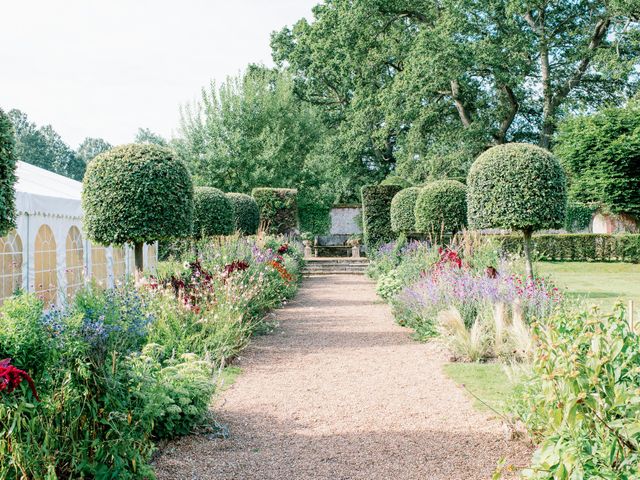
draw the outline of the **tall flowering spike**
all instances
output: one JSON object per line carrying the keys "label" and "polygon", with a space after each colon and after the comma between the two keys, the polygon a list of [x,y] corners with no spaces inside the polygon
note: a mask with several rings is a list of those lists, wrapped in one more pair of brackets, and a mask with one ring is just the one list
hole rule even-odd
{"label": "tall flowering spike", "polygon": [[25,380],[27,381],[28,385],[36,400],[40,401],[39,397],[36,390],[34,382],[28,373],[15,367],[10,364],[11,359],[5,359],[0,361],[0,392],[6,391],[7,393],[11,393]]}

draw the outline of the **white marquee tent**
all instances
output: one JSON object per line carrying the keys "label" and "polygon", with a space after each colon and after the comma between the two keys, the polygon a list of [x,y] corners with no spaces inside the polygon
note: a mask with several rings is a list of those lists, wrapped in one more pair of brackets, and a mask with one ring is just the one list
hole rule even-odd
{"label": "white marquee tent", "polygon": [[[17,228],[0,240],[0,301],[20,289],[38,294],[48,303],[60,303],[88,281],[94,281],[100,286],[111,287],[125,280],[133,271],[133,250],[128,247],[104,247],[92,244],[86,238],[82,229],[83,212],[81,206],[81,195],[82,183],[23,162],[18,162],[17,169],[18,179],[15,186]],[[157,244],[145,245],[144,264],[150,270],[154,270],[157,262]]]}

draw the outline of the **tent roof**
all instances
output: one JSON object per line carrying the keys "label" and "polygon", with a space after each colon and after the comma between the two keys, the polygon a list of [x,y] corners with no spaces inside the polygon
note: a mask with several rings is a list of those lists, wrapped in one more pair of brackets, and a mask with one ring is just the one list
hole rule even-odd
{"label": "tent roof", "polygon": [[82,217],[81,199],[82,183],[24,162],[19,161],[17,165],[16,172],[18,179],[15,185],[16,199],[16,208],[18,212],[34,215],[50,215],[77,218]]}

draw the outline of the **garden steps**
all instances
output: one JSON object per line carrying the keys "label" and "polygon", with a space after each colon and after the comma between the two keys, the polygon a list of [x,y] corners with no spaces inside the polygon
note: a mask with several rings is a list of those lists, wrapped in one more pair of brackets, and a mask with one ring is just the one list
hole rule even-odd
{"label": "garden steps", "polygon": [[364,274],[369,262],[367,258],[339,257],[317,257],[313,258],[305,259],[306,264],[302,272],[304,276],[319,275],[328,275],[349,274],[360,275]]}

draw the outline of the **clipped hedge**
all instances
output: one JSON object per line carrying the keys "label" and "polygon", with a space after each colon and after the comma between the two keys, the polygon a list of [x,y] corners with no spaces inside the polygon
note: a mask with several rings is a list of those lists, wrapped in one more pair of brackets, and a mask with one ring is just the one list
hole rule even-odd
{"label": "clipped hedge", "polygon": [[235,228],[234,208],[231,202],[221,190],[211,187],[197,187],[194,189],[193,236],[196,238],[201,238],[209,236],[228,235],[234,232]]}
{"label": "clipped hedge", "polygon": [[260,211],[254,198],[245,194],[232,192],[225,194],[231,203],[233,209],[235,224],[235,230],[244,235],[252,235],[256,233],[259,227],[260,219]]}
{"label": "clipped hedge", "polygon": [[480,155],[470,168],[467,183],[468,216],[470,227],[475,229],[500,228],[533,232],[542,229],[562,228],[564,221],[567,200],[566,177],[563,169],[558,161],[550,152],[534,145],[519,143],[512,143],[493,147]]}
{"label": "clipped hedge", "polygon": [[414,209],[416,230],[421,233],[456,233],[466,226],[467,220],[467,212],[466,189],[465,185],[455,180],[439,180],[430,183],[420,190]]}
{"label": "clipped hedge", "polygon": [[361,191],[362,195],[363,217],[363,229],[365,244],[368,249],[373,248],[377,245],[393,240],[396,236],[391,227],[391,204],[393,197],[403,188],[398,185],[371,185],[362,187]]}
{"label": "clipped hedge", "polygon": [[0,109],[0,236],[4,236],[9,230],[15,226],[15,202],[14,185],[16,181],[15,168],[16,170],[15,142],[13,125],[2,109]]}
{"label": "clipped hedge", "polygon": [[116,147],[95,157],[88,165],[83,182],[82,205],[84,212],[84,227],[90,239],[104,245],[131,243],[140,244],[168,238],[189,237],[192,231],[193,197],[193,186],[188,169],[171,149],[149,144],[131,144]]}
{"label": "clipped hedge", "polygon": [[[640,234],[545,234],[532,236],[532,240],[534,256],[541,260],[552,261],[620,261],[640,263]],[[495,238],[500,243],[502,250],[508,253],[518,254],[523,251],[523,238],[519,235],[492,235],[491,238]]]}
{"label": "clipped hedge", "polygon": [[296,230],[298,225],[298,219],[297,190],[284,188],[253,188],[252,195],[258,205],[260,213],[260,221],[269,233],[275,234],[290,233]]}
{"label": "clipped hedge", "polygon": [[391,227],[394,232],[407,234],[416,232],[416,221],[414,212],[417,199],[421,189],[420,187],[410,187],[402,190],[395,195],[392,200],[390,209],[391,223]]}

